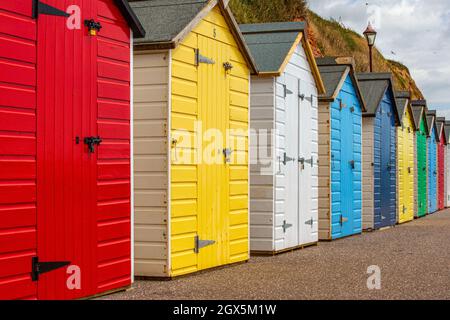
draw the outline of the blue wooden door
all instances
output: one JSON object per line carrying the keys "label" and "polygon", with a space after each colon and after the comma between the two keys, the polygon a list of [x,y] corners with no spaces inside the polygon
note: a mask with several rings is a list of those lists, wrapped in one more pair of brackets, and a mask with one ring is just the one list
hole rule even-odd
{"label": "blue wooden door", "polygon": [[341,114],[341,165],[340,163],[341,187],[342,192],[341,195],[342,225],[341,233],[343,237],[348,236],[353,234],[353,222],[354,218],[353,205],[353,199],[354,195],[353,188],[353,170],[352,161],[354,161],[353,144],[353,118],[352,120],[353,101],[344,95],[343,96],[348,99],[344,99],[344,103],[346,107],[342,109]]}
{"label": "blue wooden door", "polygon": [[379,229],[390,225],[391,197],[391,170],[393,170],[393,165],[391,161],[391,154],[392,136],[391,132],[392,124],[392,116],[390,104],[382,102],[381,109],[381,133],[380,137],[381,157],[381,163],[380,170],[381,176],[380,180],[381,186],[380,190],[381,196],[381,201],[380,205],[381,209],[380,220],[378,223]]}
{"label": "blue wooden door", "polygon": [[436,136],[434,128],[431,133],[431,137],[428,140],[428,148],[429,152],[428,157],[429,161],[428,172],[428,181],[429,183],[428,188],[429,192],[428,197],[428,213],[433,213],[437,211],[437,195],[436,191],[437,187],[437,153]]}

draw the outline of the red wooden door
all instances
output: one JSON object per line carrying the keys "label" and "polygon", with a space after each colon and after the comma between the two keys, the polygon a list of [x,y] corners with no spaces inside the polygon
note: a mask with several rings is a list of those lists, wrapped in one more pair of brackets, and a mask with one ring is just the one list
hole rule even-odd
{"label": "red wooden door", "polygon": [[[42,88],[38,93],[38,218],[38,257],[43,261],[69,261],[71,266],[42,275],[38,286],[40,299],[67,299],[85,297],[131,284],[130,156],[130,30],[112,0],[93,1],[89,0],[46,0],[47,4],[63,9],[75,5],[79,8],[82,23],[81,28],[72,30],[67,27],[65,18],[40,15],[38,25],[38,87]],[[94,37],[83,23],[87,20],[93,20],[103,26]],[[85,142],[91,137],[101,137],[102,141],[91,150]]]}
{"label": "red wooden door", "polygon": [[[33,19],[32,14],[32,0],[0,1],[0,255],[0,299],[70,299],[87,297],[129,285],[131,281],[130,160],[130,30],[113,0],[41,0],[53,8]],[[67,262],[63,267],[32,277],[32,259],[39,259],[41,271],[50,263]],[[83,21],[92,19],[103,27],[97,35],[90,34]],[[85,138],[102,137],[102,142],[90,151]],[[79,16],[79,28],[75,20],[62,15],[70,6]],[[60,9],[60,15],[55,15],[54,9]]]}
{"label": "red wooden door", "polygon": [[438,206],[439,210],[443,210],[445,207],[445,190],[444,186],[445,180],[444,174],[445,176],[445,162],[444,164],[445,158],[445,143],[444,145],[445,140],[444,133],[442,133],[440,139],[440,141],[438,147]]}
{"label": "red wooden door", "polygon": [[[95,276],[93,264],[96,258],[95,237],[95,170],[94,156],[87,153],[84,137],[96,135],[95,120],[95,77],[96,73],[95,52],[95,42],[86,33],[85,28],[75,29],[67,28],[65,17],[41,14],[37,17],[38,25],[38,131],[37,135],[38,155],[38,259],[43,262],[60,261],[67,261],[78,269],[81,282],[81,289],[68,290],[67,281],[67,267],[41,275],[38,282],[38,299],[60,299],[77,298],[94,294],[92,280]],[[81,0],[70,0],[70,4],[78,6],[83,17],[92,17],[92,7]],[[45,3],[65,12],[69,2],[58,0],[46,0]]]}

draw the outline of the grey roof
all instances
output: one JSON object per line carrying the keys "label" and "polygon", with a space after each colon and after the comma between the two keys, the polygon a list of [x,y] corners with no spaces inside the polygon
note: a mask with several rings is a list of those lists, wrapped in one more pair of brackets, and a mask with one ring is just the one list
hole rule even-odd
{"label": "grey roof", "polygon": [[421,106],[427,108],[427,101],[425,100],[415,100],[411,101],[411,104],[414,106]]}
{"label": "grey roof", "polygon": [[446,122],[445,117],[437,117],[436,120],[439,125],[438,131],[440,135],[440,130],[443,130],[445,139],[447,140],[445,141],[448,141],[447,138],[446,130],[445,125]]}
{"label": "grey roof", "polygon": [[304,32],[306,25],[304,22],[284,22],[282,23],[272,23],[246,24],[240,25],[241,31],[260,72],[268,73],[272,72],[274,73],[278,72],[294,44],[300,33]]}
{"label": "grey roof", "polygon": [[449,143],[450,141],[450,121],[445,121],[446,138],[447,143]]}
{"label": "grey roof", "polygon": [[[393,98],[395,95],[393,89],[392,73],[358,73],[357,76],[362,93],[364,99],[366,103],[367,112],[364,116],[374,116],[376,113],[380,105],[386,91],[386,90],[390,90]],[[398,126],[400,124],[400,120],[399,111],[394,97],[393,100],[393,105],[395,109],[396,118]]]}
{"label": "grey roof", "polygon": [[340,65],[335,66],[319,66],[319,70],[323,81],[325,86],[326,92],[325,96],[329,98],[333,97],[342,79],[346,75],[346,71],[350,68],[348,66]]}
{"label": "grey roof", "polygon": [[[324,84],[326,92],[325,94],[320,96],[320,99],[334,101],[348,75],[350,75],[352,79],[355,89],[357,95],[359,99],[363,112],[367,111],[366,110],[366,105],[361,92],[358,81],[356,79],[354,71],[353,64],[349,61],[353,61],[352,59],[342,58],[340,61],[340,58],[328,57],[323,58],[316,58],[316,62],[318,66],[320,74]],[[344,60],[348,62],[339,62]]]}
{"label": "grey roof", "polygon": [[146,35],[146,32],[140,21],[137,17],[134,12],[131,8],[129,4],[129,1],[125,0],[115,0],[114,2],[121,12],[128,23],[130,27],[133,31],[133,36],[135,39],[142,38]]}
{"label": "grey roof", "polygon": [[431,130],[435,130],[436,136],[436,140],[439,141],[439,135],[437,130],[436,119],[436,111],[432,110],[431,111],[427,111],[427,116],[426,114],[427,120],[427,125],[429,129],[429,138],[431,135]]}
{"label": "grey roof", "polygon": [[409,92],[405,91],[396,91],[395,94],[396,101],[399,112],[400,120],[403,121],[403,118],[409,106],[410,96],[411,96]]}
{"label": "grey roof", "polygon": [[[416,130],[419,130],[420,128],[420,123],[422,118],[426,113],[426,109],[424,106],[418,105],[412,105],[412,109]],[[425,121],[425,125],[427,133],[428,133],[428,125],[427,121]]]}
{"label": "grey roof", "polygon": [[135,44],[150,43],[161,43],[170,42],[186,28],[192,20],[196,17],[209,1],[207,0],[149,0],[145,1],[134,1],[129,3],[147,32],[146,36],[142,39],[136,39]]}

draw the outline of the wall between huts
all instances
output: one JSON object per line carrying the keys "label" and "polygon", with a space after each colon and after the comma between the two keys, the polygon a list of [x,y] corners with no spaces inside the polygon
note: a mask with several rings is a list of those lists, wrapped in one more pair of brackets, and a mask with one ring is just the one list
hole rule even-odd
{"label": "wall between huts", "polygon": [[170,55],[168,51],[158,52],[135,52],[134,61],[134,165],[135,219],[134,223],[135,239],[135,274],[139,276],[167,276],[168,250],[168,160],[167,154],[168,98],[169,88],[168,84]]}

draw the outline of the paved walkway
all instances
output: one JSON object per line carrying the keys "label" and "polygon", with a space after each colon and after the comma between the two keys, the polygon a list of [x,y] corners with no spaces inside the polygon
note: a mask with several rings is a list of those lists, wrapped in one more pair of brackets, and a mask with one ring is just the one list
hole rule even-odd
{"label": "paved walkway", "polygon": [[[194,275],[170,281],[137,281],[131,290],[105,297],[107,299],[191,299],[195,300],[216,299],[220,300],[233,299],[362,299],[450,299],[450,209],[391,229],[369,233],[329,243],[322,243],[318,246],[273,257],[253,257],[249,263]],[[381,290],[368,290],[366,285],[368,277],[366,268],[374,264],[381,268]]]}

